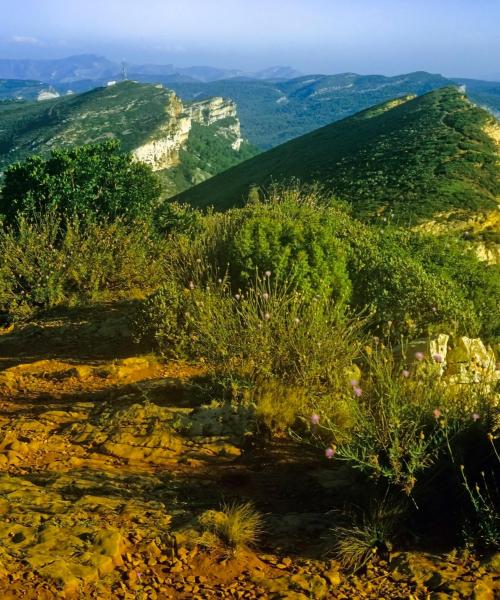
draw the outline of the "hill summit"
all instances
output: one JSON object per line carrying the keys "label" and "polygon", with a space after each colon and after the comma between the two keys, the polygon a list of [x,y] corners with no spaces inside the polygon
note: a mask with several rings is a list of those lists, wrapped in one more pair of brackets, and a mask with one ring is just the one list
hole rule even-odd
{"label": "hill summit", "polygon": [[351,203],[359,215],[369,215],[389,210],[413,216],[425,216],[453,209],[496,209],[500,189],[498,174],[498,121],[487,112],[477,107],[456,87],[447,87],[419,97],[408,96],[387,102],[288,142],[249,160],[183,193],[178,199],[199,207],[212,205],[219,210],[245,203],[251,188],[265,189],[274,181],[280,182],[295,178],[305,183],[319,183],[336,196]]}
{"label": "hill summit", "polygon": [[10,164],[35,153],[46,155],[55,147],[72,147],[114,138],[120,141],[123,150],[133,152],[137,159],[150,164],[154,170],[159,172],[164,180],[167,194],[172,195],[221,171],[254,154],[251,147],[242,137],[235,103],[221,98],[211,98],[197,102],[184,103],[171,91],[161,85],[141,84],[125,80],[81,94],[66,96],[42,102],[6,103],[0,112],[0,171]]}

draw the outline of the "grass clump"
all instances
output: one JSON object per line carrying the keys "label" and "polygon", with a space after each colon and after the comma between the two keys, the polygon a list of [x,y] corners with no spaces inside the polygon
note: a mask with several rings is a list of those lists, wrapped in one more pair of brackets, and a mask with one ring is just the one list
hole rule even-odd
{"label": "grass clump", "polygon": [[333,556],[345,569],[355,572],[363,568],[375,557],[385,552],[391,552],[393,545],[393,541],[398,534],[405,511],[402,505],[385,498],[380,502],[376,504],[360,518],[353,514],[350,515],[350,525],[338,526],[331,530],[334,539],[334,543],[331,552]]}
{"label": "grass clump", "polygon": [[263,520],[261,515],[250,502],[239,504],[224,504],[220,511],[209,510],[204,512],[199,518],[199,522],[203,530],[200,543],[209,547],[221,545],[234,555],[245,548],[253,547],[258,540],[263,530]]}

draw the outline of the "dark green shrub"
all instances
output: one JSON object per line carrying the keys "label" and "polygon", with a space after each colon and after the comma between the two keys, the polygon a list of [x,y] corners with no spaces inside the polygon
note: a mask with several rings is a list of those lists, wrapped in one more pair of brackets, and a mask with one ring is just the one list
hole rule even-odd
{"label": "dark green shrub", "polygon": [[[498,306],[500,295],[500,265],[489,265],[479,260],[473,249],[469,248],[460,240],[451,236],[413,235],[409,237],[408,246],[428,272],[447,281],[452,281],[468,301],[472,303],[474,312],[477,316],[479,327],[476,333],[487,338],[498,338],[500,334],[500,313]],[[467,310],[466,303],[463,310]]]}
{"label": "dark green shrub", "polygon": [[457,281],[429,255],[426,261],[409,247],[407,239],[397,231],[382,231],[372,230],[352,241],[352,251],[349,271],[353,284],[353,301],[355,306],[370,306],[374,310],[373,325],[378,327],[383,332],[396,336],[402,335],[421,336],[440,330],[476,335],[480,329],[480,322],[473,303],[468,297],[464,287]]}
{"label": "dark green shrub", "polygon": [[51,157],[47,159],[36,155],[11,166],[6,170],[0,202],[0,213],[3,214],[7,223],[14,223],[17,213],[39,214],[49,210],[55,210],[61,214],[112,217],[125,216],[129,218],[146,217],[158,201],[160,193],[160,184],[148,165],[132,161],[131,155],[120,153],[118,141],[109,141],[103,143],[83,146],[71,149],[58,149],[53,151]]}

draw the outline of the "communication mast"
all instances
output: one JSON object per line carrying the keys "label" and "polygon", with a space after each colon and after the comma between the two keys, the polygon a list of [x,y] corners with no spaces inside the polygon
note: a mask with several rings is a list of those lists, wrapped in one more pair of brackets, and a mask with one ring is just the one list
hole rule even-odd
{"label": "communication mast", "polygon": [[123,59],[121,63],[122,71],[122,81],[127,81],[128,79],[127,65],[125,61]]}

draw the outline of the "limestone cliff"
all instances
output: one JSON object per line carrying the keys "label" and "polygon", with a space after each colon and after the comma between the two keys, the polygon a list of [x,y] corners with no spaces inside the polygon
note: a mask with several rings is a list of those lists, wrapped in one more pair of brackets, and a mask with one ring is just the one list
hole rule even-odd
{"label": "limestone cliff", "polygon": [[227,139],[232,149],[238,152],[243,141],[235,103],[218,97],[185,105],[172,91],[169,96],[169,102],[166,108],[166,121],[152,135],[150,140],[132,151],[135,158],[150,165],[156,171],[161,171],[177,166],[180,159],[180,150],[186,146],[194,123],[207,127],[219,124],[215,134]]}

